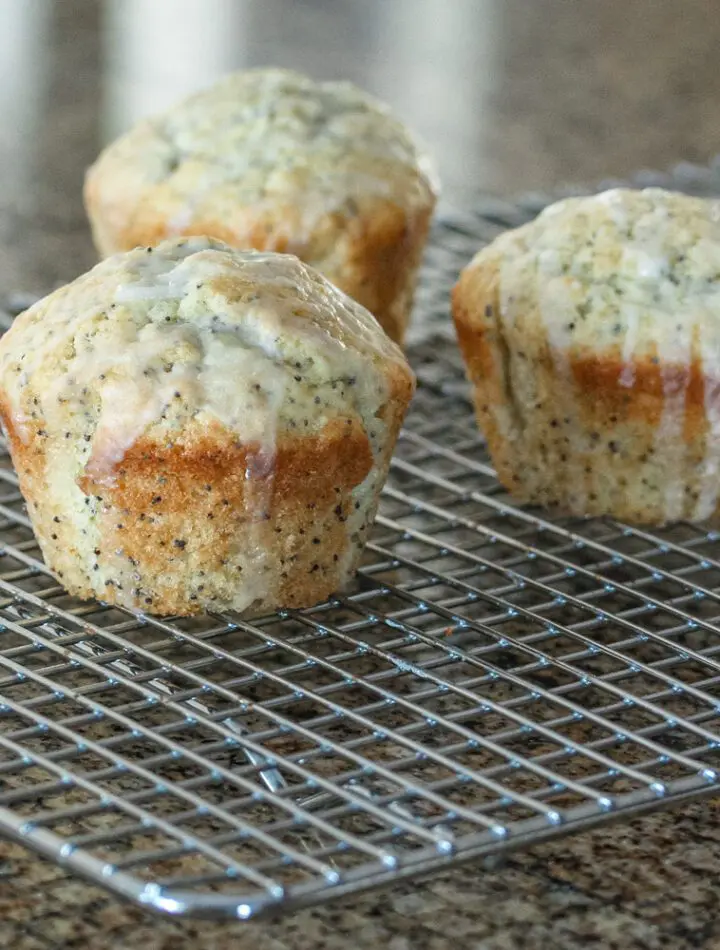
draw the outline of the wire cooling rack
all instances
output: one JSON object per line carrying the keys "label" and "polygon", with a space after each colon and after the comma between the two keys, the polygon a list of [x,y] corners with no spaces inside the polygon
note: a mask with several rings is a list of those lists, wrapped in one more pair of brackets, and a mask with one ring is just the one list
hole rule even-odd
{"label": "wire cooling rack", "polygon": [[[517,205],[484,200],[476,213],[440,220],[429,252],[418,303],[422,337],[411,348],[421,384],[397,450],[377,523],[354,590],[311,610],[286,612],[251,623],[226,615],[166,621],[71,599],[44,569],[7,456],[0,457],[0,831],[115,893],[157,911],[198,916],[248,918],[264,911],[296,908],[473,858],[491,860],[502,851],[720,789],[720,534],[705,527],[682,525],[656,533],[605,520],[573,520],[515,506],[498,485],[468,405],[459,354],[447,336],[447,292],[458,271],[482,242],[532,216],[548,199],[531,197]],[[715,174],[685,169],[682,184],[699,193],[716,190]]]}

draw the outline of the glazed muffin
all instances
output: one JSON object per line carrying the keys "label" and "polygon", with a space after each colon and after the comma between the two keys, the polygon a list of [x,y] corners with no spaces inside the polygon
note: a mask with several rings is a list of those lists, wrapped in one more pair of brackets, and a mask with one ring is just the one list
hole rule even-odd
{"label": "glazed muffin", "polygon": [[720,203],[649,188],[643,191],[613,190],[591,197],[568,199],[548,208],[534,222],[505,234],[480,252],[462,274],[453,294],[454,319],[472,386],[478,421],[486,437],[501,482],[522,502],[559,506],[572,514],[608,515],[632,522],[660,524],[684,519],[701,521],[717,513],[720,484]]}
{"label": "glazed muffin", "polygon": [[189,614],[209,609],[260,612],[313,605],[346,584],[358,562],[415,380],[404,358],[367,311],[293,256],[239,251],[207,238],[174,240],[111,258],[27,310],[0,341],[0,411],[31,520],[48,565],[70,593],[159,614]]}
{"label": "glazed muffin", "polygon": [[315,82],[291,71],[268,69],[233,74],[156,118],[141,123],[105,150],[86,175],[85,200],[98,252],[104,256],[178,235],[210,235],[237,247],[293,253],[311,265],[373,313],[393,340],[402,343],[409,317],[416,278],[436,197],[436,188],[429,162],[406,129],[383,105],[347,82]]}

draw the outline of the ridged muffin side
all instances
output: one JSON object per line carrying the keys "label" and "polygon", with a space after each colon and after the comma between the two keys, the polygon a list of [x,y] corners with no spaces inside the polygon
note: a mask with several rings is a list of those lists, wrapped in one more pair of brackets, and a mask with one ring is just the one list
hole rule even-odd
{"label": "ridged muffin side", "polygon": [[522,502],[557,506],[576,515],[609,515],[631,522],[658,524],[681,520],[701,521],[717,514],[720,481],[720,204],[654,189],[642,191],[616,190],[557,203],[528,225],[505,234],[479,253],[463,273],[453,293],[453,315],[474,395],[476,412],[502,483]]}

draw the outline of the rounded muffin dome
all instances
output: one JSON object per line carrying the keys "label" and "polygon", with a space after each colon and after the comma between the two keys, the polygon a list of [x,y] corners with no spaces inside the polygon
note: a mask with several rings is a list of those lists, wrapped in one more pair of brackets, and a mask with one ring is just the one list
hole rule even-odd
{"label": "rounded muffin dome", "polygon": [[392,337],[401,341],[408,319],[415,279],[435,201],[436,183],[429,161],[406,128],[380,103],[348,82],[317,82],[289,70],[261,69],[232,74],[154,118],[142,122],[108,147],[88,172],[84,193],[97,248],[103,256],[178,235],[212,235],[234,246],[295,253],[371,310]]}
{"label": "rounded muffin dome", "polygon": [[160,613],[192,613],[209,607],[262,610],[313,604],[344,584],[356,566],[414,382],[403,356],[369,313],[291,255],[237,251],[211,239],[192,237],[112,257],[22,314],[0,343],[0,409],[32,522],[48,563],[70,592]]}

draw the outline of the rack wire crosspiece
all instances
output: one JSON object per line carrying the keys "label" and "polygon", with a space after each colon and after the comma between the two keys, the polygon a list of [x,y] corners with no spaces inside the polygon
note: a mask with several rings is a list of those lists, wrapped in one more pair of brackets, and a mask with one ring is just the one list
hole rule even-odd
{"label": "rack wire crosspiece", "polygon": [[[426,337],[411,348],[421,385],[400,441],[371,542],[355,589],[313,609],[247,621],[229,615],[165,621],[69,598],[42,565],[7,454],[0,458],[0,831],[116,893],[160,912],[243,919],[269,909],[290,909],[532,842],[720,789],[720,535],[704,527],[680,525],[657,533],[607,520],[574,520],[515,507],[498,484],[471,415],[458,351],[447,337],[447,292],[458,271],[480,244],[537,212],[544,199],[514,205],[484,200],[475,214],[440,219],[429,251],[418,306]],[[683,184],[698,193],[720,190],[717,174],[683,169]]]}

